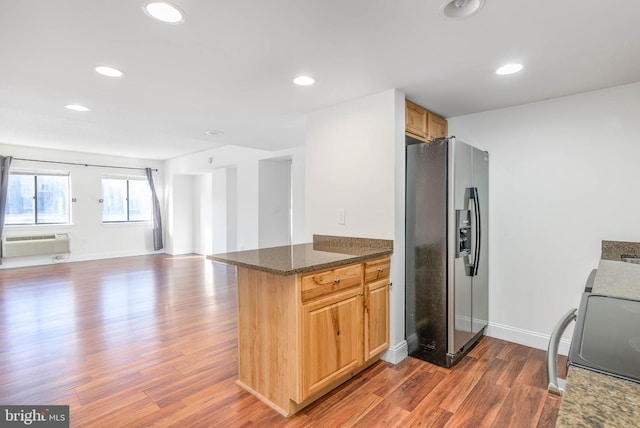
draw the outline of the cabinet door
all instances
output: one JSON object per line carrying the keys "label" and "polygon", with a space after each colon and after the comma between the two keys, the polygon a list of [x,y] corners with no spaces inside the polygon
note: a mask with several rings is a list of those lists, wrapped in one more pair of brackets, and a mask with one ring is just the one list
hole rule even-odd
{"label": "cabinet door", "polygon": [[405,128],[406,132],[413,134],[423,139],[427,137],[427,110],[407,100],[406,99],[405,108]]}
{"label": "cabinet door", "polygon": [[429,139],[433,139],[437,138],[446,137],[448,133],[448,122],[443,118],[430,112],[428,114],[428,129]]}
{"label": "cabinet door", "polygon": [[363,364],[363,306],[362,287],[343,292],[337,293],[326,298],[308,303],[303,305],[302,322],[302,341],[303,345],[302,354],[303,399],[321,390],[339,378]]}
{"label": "cabinet door", "polygon": [[368,360],[388,348],[389,344],[389,279],[383,279],[365,285],[365,359]]}

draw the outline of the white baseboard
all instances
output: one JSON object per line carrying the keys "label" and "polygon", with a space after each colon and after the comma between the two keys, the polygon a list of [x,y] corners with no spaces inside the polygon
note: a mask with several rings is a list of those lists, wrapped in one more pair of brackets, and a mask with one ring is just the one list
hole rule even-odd
{"label": "white baseboard", "polygon": [[[529,330],[522,329],[506,325],[489,322],[486,332],[486,335],[491,337],[539,349],[546,351],[549,343],[550,334],[546,334]],[[381,359],[395,365],[408,356],[408,351],[407,340],[403,341],[395,345],[389,347],[389,349],[381,354]],[[571,338],[563,337],[560,342],[558,352],[562,355],[568,355]]]}
{"label": "white baseboard", "polygon": [[201,254],[203,253],[198,253],[195,249],[191,248],[184,248],[180,249],[174,249],[173,251],[166,253],[173,256],[189,254]]}
{"label": "white baseboard", "polygon": [[22,267],[27,267],[56,264],[67,262],[85,261],[126,257],[141,256],[145,255],[160,254],[165,253],[162,251],[155,252],[142,250],[143,251],[123,251],[87,254],[79,255],[75,253],[60,255],[60,259],[55,255],[33,256],[10,258],[4,258],[0,269],[4,269]]}
{"label": "white baseboard", "polygon": [[[487,336],[495,338],[546,351],[549,346],[549,337],[552,335],[534,331],[491,322],[490,322],[485,333]],[[380,355],[381,359],[392,364],[397,364],[409,355],[409,349],[407,345],[407,340],[401,342],[392,346]],[[557,352],[561,355],[568,355],[571,342],[571,338],[563,337],[560,341]]]}
{"label": "white baseboard", "polygon": [[392,364],[397,364],[401,361],[408,356],[408,348],[406,340],[403,341],[395,345],[391,346],[385,351],[381,355],[381,359],[388,362]]}
{"label": "white baseboard", "polygon": [[84,261],[106,259],[124,257],[130,257],[148,255],[165,253],[162,250],[157,252],[151,251],[139,250],[141,251],[123,251],[99,253],[90,254],[77,256],[72,254],[68,261]]}
{"label": "white baseboard", "polygon": [[[492,337],[508,341],[543,350],[547,350],[549,342],[550,334],[546,334],[514,327],[491,322],[489,322],[488,327],[486,331],[486,335]],[[558,350],[560,355],[567,355],[568,353],[571,339],[569,338],[563,337],[560,342]]]}

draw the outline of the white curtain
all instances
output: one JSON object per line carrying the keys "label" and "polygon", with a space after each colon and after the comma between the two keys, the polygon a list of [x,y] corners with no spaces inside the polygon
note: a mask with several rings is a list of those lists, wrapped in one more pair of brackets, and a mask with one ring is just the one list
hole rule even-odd
{"label": "white curtain", "polygon": [[[4,227],[7,195],[8,183],[9,175],[9,171],[12,160],[12,156],[0,156],[0,239],[2,236]],[[2,262],[2,249],[0,245],[0,265]]]}
{"label": "white curtain", "polygon": [[160,206],[154,184],[153,179],[152,172],[152,168],[145,168],[146,175],[152,195],[153,207],[153,238],[154,250],[157,251],[163,248],[163,239],[162,224],[161,217]]}

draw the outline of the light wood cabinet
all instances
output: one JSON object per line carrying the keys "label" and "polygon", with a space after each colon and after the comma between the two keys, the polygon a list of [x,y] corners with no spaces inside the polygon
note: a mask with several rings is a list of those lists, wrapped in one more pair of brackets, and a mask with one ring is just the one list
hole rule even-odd
{"label": "light wood cabinet", "polygon": [[328,386],[352,370],[356,369],[363,364],[363,299],[361,287],[344,292],[332,294],[322,299],[304,305],[302,325],[303,335],[302,362],[303,386],[303,400]]}
{"label": "light wood cabinet", "polygon": [[366,301],[365,312],[365,359],[369,360],[388,348],[389,344],[389,280],[381,280],[365,285],[365,297]]}
{"label": "light wood cabinet", "polygon": [[428,114],[427,110],[408,100],[405,101],[405,128],[406,132],[422,138],[426,138],[428,131]]}
{"label": "light wood cabinet", "polygon": [[290,416],[378,360],[381,352],[389,347],[389,256],[340,267],[301,275],[279,275],[238,266],[238,346],[239,370],[237,383],[283,415]]}
{"label": "light wood cabinet", "polygon": [[431,112],[428,112],[428,139],[432,139],[444,137],[448,136],[448,122],[443,118]]}
{"label": "light wood cabinet", "polygon": [[361,264],[357,264],[344,267],[323,271],[302,277],[302,300],[305,301],[335,292],[341,290],[356,286],[360,286],[362,281],[362,268]]}
{"label": "light wood cabinet", "polygon": [[388,279],[390,275],[390,257],[385,257],[383,258],[364,262],[365,275],[364,280],[365,283],[381,279]]}
{"label": "light wood cabinet", "polygon": [[387,257],[370,262],[365,262],[365,304],[364,308],[365,336],[364,347],[365,361],[373,358],[389,347],[389,290],[390,284],[389,279],[390,259]]}
{"label": "light wood cabinet", "polygon": [[405,100],[405,130],[406,134],[424,141],[428,141],[437,138],[446,137],[448,133],[448,122],[443,117],[439,116],[416,104],[408,100]]}

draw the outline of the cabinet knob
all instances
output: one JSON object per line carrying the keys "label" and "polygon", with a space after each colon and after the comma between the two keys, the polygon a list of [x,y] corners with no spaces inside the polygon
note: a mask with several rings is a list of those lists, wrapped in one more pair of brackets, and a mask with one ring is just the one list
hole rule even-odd
{"label": "cabinet knob", "polygon": [[340,282],[340,278],[336,278],[334,281],[335,284],[339,284]]}
{"label": "cabinet knob", "polygon": [[364,291],[363,293],[362,291],[358,293],[360,297],[361,296],[364,296]]}
{"label": "cabinet knob", "polygon": [[384,272],[384,268],[380,267],[378,270],[380,273]]}

